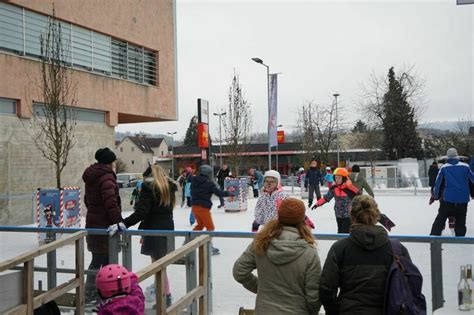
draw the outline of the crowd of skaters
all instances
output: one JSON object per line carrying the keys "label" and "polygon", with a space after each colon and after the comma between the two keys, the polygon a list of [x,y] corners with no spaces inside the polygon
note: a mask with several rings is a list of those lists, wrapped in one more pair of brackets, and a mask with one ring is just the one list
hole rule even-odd
{"label": "crowd of skaters", "polygon": [[[273,170],[263,173],[253,168],[249,170],[254,196],[258,197],[252,231],[256,232],[256,238],[234,265],[234,278],[257,295],[256,310],[261,314],[314,314],[323,304],[327,314],[383,314],[383,284],[394,255],[385,228],[375,224],[383,218],[373,197],[373,192],[354,164],[351,175],[346,168],[336,168],[332,174],[332,181],[325,179],[331,170],[321,173],[316,160],[312,160],[306,173],[304,186],[310,194],[308,208],[314,210],[335,198],[334,210],[339,233],[349,233],[349,237],[337,242],[331,248],[322,270],[311,230],[315,225],[307,218],[305,205],[299,200],[286,196],[282,190],[280,174]],[[116,156],[109,148],[98,149],[95,155],[97,161],[85,170],[83,178],[86,185],[85,202],[87,209],[86,228],[107,228],[110,236],[140,222],[139,229],[174,230],[173,212],[178,186],[159,165],[148,166],[138,192],[138,196],[133,196],[134,212],[124,220],[121,214],[121,202],[115,175]],[[459,161],[456,150],[450,148],[445,166],[440,168],[435,181],[431,200],[440,200],[440,208],[431,234],[450,216],[455,216],[456,235],[465,235],[465,219],[470,185],[474,182],[472,158],[470,167]],[[212,169],[209,165],[201,165],[196,173],[188,166],[178,178],[178,183],[197,223],[192,230],[214,230],[211,212],[213,194],[220,197],[220,206],[223,198],[230,195],[223,188],[223,181],[232,175],[226,164],[217,174],[218,187],[214,181]],[[113,304],[127,306],[133,303],[122,303],[131,293],[133,274],[122,270],[130,281],[127,289],[113,277],[109,285],[117,290],[104,297],[98,286],[97,278],[88,275],[86,285],[86,302],[97,306],[99,312]],[[88,269],[101,271],[109,265],[107,237],[90,235],[86,240],[92,259]],[[154,261],[167,254],[166,237],[148,236],[143,239],[141,251]],[[139,287],[133,298],[142,310],[143,293]],[[171,304],[171,289],[167,278],[165,292],[167,304]],[[330,189],[321,197],[319,186],[326,184]],[[135,307],[124,311],[130,314],[144,314]],[[361,259],[348,260],[347,253],[352,253]],[[277,268],[279,277],[271,276],[271,268]],[[401,254],[409,258],[408,252],[403,247]],[[467,185],[459,190],[459,182]],[[251,272],[258,269],[258,278]],[[359,293],[350,288],[361,288]],[[365,297],[354,299],[355,294]],[[219,250],[211,247],[215,255]],[[369,195],[361,195],[364,189]],[[310,269],[311,276],[304,275]],[[472,186],[470,196],[474,198]],[[343,272],[343,268],[353,272]],[[364,277],[357,276],[362,271]],[[294,279],[303,279],[295,283]],[[314,193],[317,199],[313,202]],[[383,222],[388,229],[387,221]]]}

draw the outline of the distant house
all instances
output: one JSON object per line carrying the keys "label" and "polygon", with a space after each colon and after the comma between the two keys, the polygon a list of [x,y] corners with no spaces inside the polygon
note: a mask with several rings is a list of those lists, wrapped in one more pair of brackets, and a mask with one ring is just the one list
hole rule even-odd
{"label": "distant house", "polygon": [[142,135],[138,135],[136,136],[128,136],[122,139],[116,146],[116,151],[117,157],[123,161],[126,165],[127,173],[142,173],[148,166],[150,164],[157,162],[160,166],[164,168],[169,172],[171,168],[171,158],[169,155],[169,146],[164,138],[153,138]]}

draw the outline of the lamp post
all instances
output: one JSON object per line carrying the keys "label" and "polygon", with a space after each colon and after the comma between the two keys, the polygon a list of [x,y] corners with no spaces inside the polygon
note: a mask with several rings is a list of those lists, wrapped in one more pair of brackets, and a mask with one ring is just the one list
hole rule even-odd
{"label": "lamp post", "polygon": [[[268,111],[268,119],[270,122],[270,87],[269,76],[270,74],[268,65],[264,64],[262,59],[254,57],[255,58],[251,58],[254,62],[258,63],[266,67],[267,71],[267,93]],[[268,133],[268,169],[271,170],[271,152],[270,137],[270,133]]]}
{"label": "lamp post", "polygon": [[174,181],[175,177],[175,173],[174,158],[174,135],[178,133],[176,132],[167,132],[167,134],[171,136],[172,140],[172,178]]}
{"label": "lamp post", "polygon": [[335,97],[336,115],[336,133],[337,151],[337,167],[339,167],[340,155],[339,135],[338,118],[338,108],[337,97],[341,95],[337,93],[336,93],[332,95]]}
{"label": "lamp post", "polygon": [[[279,159],[278,161],[279,155],[278,157],[279,153],[278,155],[279,144],[277,140],[276,151],[276,170],[279,171]],[[280,128],[284,126],[280,124],[280,125],[277,126],[277,128]]]}
{"label": "lamp post", "polygon": [[219,144],[220,158],[219,165],[220,163],[220,168],[221,170],[223,165],[222,160],[222,140],[221,123],[221,117],[226,115],[226,112],[223,112],[219,113],[214,113],[212,114],[219,117]]}

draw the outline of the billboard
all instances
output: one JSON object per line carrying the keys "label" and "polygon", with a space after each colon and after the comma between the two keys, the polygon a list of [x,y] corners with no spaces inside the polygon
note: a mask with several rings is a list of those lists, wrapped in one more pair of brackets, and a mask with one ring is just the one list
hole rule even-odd
{"label": "billboard", "polygon": [[209,146],[209,142],[208,125],[204,123],[198,123],[198,147],[201,148],[208,148]]}

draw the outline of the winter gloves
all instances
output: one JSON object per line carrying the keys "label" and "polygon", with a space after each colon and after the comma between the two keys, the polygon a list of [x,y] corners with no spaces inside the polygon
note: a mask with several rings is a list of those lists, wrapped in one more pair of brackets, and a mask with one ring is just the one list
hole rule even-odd
{"label": "winter gloves", "polygon": [[108,234],[111,236],[115,235],[117,232],[122,231],[127,229],[127,228],[123,222],[120,222],[109,226],[107,229]]}

